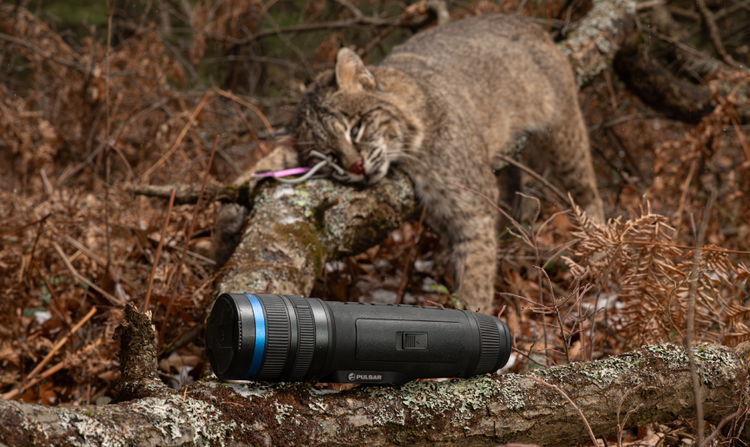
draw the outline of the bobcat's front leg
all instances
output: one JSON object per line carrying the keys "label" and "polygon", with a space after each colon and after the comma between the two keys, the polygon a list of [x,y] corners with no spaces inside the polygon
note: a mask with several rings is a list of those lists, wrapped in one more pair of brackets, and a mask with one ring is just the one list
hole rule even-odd
{"label": "bobcat's front leg", "polygon": [[487,314],[493,314],[494,282],[496,271],[496,255],[495,218],[491,215],[482,215],[471,218],[453,229],[452,262],[458,298],[467,304],[467,310],[478,311]]}

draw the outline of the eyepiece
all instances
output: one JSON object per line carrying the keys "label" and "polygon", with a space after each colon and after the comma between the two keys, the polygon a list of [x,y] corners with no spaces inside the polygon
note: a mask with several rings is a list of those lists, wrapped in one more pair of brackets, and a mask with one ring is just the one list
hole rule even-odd
{"label": "eyepiece", "polygon": [[224,293],[217,300],[207,322],[207,353],[214,373],[221,379],[276,381],[318,380],[332,382],[379,383],[403,383],[417,378],[440,377],[465,377],[495,371],[506,364],[511,350],[511,338],[507,326],[496,318],[474,312],[415,306],[330,302],[290,295],[230,294]]}

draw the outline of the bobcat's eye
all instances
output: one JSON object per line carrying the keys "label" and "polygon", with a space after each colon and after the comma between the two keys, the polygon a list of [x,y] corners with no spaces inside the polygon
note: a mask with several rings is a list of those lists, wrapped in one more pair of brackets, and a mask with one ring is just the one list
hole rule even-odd
{"label": "bobcat's eye", "polygon": [[359,134],[360,130],[360,123],[359,123],[352,127],[352,128],[350,132],[350,136],[353,143],[354,142]]}

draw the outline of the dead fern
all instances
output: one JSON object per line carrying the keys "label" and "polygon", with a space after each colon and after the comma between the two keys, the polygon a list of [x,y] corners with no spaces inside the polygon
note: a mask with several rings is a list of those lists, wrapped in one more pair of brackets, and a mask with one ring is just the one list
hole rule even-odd
{"label": "dead fern", "polygon": [[[648,211],[637,218],[623,222],[621,218],[611,220],[605,225],[593,224],[577,206],[571,217],[579,243],[571,250],[571,255],[565,258],[575,276],[586,275],[604,290],[617,293],[622,306],[618,314],[619,328],[632,347],[681,339],[686,323],[690,274],[693,264],[693,252],[673,243],[675,231],[668,223],[668,218]],[[741,264],[735,266],[729,261],[727,253],[710,244],[705,246],[698,268],[698,282],[696,320],[696,338],[701,341],[735,345],[750,338],[750,330],[742,321],[750,308],[744,307],[741,300],[748,293],[744,290],[749,278],[747,267]]]}

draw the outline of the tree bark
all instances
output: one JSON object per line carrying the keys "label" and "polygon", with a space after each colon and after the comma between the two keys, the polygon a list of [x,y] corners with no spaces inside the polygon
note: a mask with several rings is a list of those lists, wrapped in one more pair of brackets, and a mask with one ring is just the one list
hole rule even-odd
{"label": "tree bark", "polygon": [[577,25],[575,30],[563,41],[558,44],[558,48],[567,56],[575,74],[577,84],[579,88],[587,84],[597,75],[610,67],[612,62],[630,34],[635,30],[635,1],[629,0],[595,0],[592,8],[589,12]]}
{"label": "tree bark", "polygon": [[[142,392],[127,396],[135,400],[108,405],[65,408],[0,400],[0,443],[19,447],[37,445],[108,445],[112,446],[201,445],[264,446],[366,445],[371,446],[408,445],[495,445],[499,443],[530,443],[548,446],[564,446],[587,441],[589,434],[580,416],[560,393],[547,385],[557,386],[579,407],[596,437],[616,434],[618,417],[634,409],[627,426],[671,421],[681,416],[690,417],[694,412],[693,388],[687,357],[682,347],[671,344],[655,345],[604,360],[538,370],[526,376],[511,374],[445,381],[414,382],[398,387],[361,387],[341,392],[319,389],[308,383],[226,383],[207,378],[178,393],[154,384],[148,366],[156,363],[153,350],[139,348],[154,343],[149,319],[131,306],[119,331],[123,341],[121,354],[123,378],[133,366],[144,371],[142,382],[131,373],[124,382],[128,390]],[[706,420],[715,424],[736,411],[738,404],[747,402],[747,365],[734,349],[703,344],[695,350]]]}
{"label": "tree bark", "polygon": [[219,292],[260,292],[309,296],[316,277],[327,261],[361,252],[379,243],[393,230],[416,215],[418,208],[412,183],[404,173],[393,168],[387,177],[374,186],[363,188],[348,186],[329,180],[312,180],[303,185],[263,185],[255,199],[252,213],[240,243],[224,269],[218,285]]}

